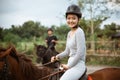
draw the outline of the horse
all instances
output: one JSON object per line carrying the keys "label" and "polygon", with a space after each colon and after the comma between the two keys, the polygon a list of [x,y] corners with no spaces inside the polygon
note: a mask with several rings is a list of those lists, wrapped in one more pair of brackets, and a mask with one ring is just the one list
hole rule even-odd
{"label": "horse", "polygon": [[104,68],[96,71],[92,73],[88,74],[88,79],[86,80],[120,80],[120,68],[115,67],[112,67],[108,68]]}
{"label": "horse", "polygon": [[26,55],[18,53],[15,48],[16,47],[11,46],[13,47],[10,47],[6,49],[4,48],[0,48],[0,80],[48,80],[49,78],[50,77],[43,78],[47,75],[50,75],[51,71],[51,69],[47,67],[44,66],[44,67],[41,66],[39,67],[32,63],[32,60],[26,57]]}
{"label": "horse", "polygon": [[[34,44],[36,49],[36,55],[38,56],[37,60],[41,60],[43,66],[44,66],[48,67],[52,69],[52,73],[54,74],[54,72],[59,71],[60,61],[51,62],[51,57],[56,55],[59,53],[57,51],[53,50],[49,47],[48,48],[43,45],[40,45]],[[59,74],[54,75],[50,77],[50,80],[58,80],[61,75],[62,74],[57,73]]]}
{"label": "horse", "polygon": [[60,61],[57,61],[53,63],[49,62],[51,61],[51,57],[57,55],[59,53],[56,51],[51,50],[48,46],[48,48],[43,45],[39,45],[35,44],[36,52],[37,57],[38,55],[38,60],[41,60],[43,65],[44,65],[51,68],[58,68],[60,65]]}

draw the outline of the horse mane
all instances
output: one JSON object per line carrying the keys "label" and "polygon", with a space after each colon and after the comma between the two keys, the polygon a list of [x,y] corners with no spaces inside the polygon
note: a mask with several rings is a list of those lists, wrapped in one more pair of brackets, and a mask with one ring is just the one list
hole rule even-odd
{"label": "horse mane", "polygon": [[20,67],[21,69],[23,74],[27,77],[32,77],[28,75],[32,75],[36,73],[34,72],[35,70],[35,65],[34,67],[30,59],[28,59],[25,55],[21,54],[18,54],[19,61]]}
{"label": "horse mane", "polygon": [[[25,54],[21,54],[16,51],[15,47],[13,47],[11,52],[16,53],[16,57],[17,56],[19,61],[19,65],[23,74],[23,76],[24,74],[26,78],[29,78],[29,80],[37,80],[37,78],[42,77],[44,76],[40,73],[44,73],[46,72],[42,72],[46,70],[47,71],[47,68],[44,67],[43,69],[43,67],[39,68],[34,64],[33,64],[31,59],[26,56]],[[45,74],[47,75],[49,73]],[[15,55],[14,54],[14,56],[15,56]],[[41,75],[40,76],[40,74],[41,74]]]}
{"label": "horse mane", "polygon": [[[35,64],[33,64],[31,59],[27,57],[23,54],[18,54],[20,67],[22,68],[22,73],[28,78],[29,76],[29,79],[33,80],[37,80],[37,79],[45,76],[46,75],[51,74],[48,72],[52,72],[50,70],[50,68],[44,66],[40,66],[38,69],[38,65],[37,67]],[[33,75],[34,75],[34,76],[33,77]]]}

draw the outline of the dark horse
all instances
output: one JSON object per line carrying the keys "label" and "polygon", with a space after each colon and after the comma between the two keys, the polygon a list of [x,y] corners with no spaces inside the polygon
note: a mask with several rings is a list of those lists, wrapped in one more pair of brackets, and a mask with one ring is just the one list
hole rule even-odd
{"label": "dark horse", "polygon": [[42,45],[36,45],[35,43],[36,53],[38,57],[38,60],[41,60],[43,65],[44,65],[51,68],[58,68],[60,66],[60,62],[59,61],[53,62],[55,63],[50,63],[51,59],[51,57],[57,55],[59,53],[56,51],[54,51],[49,48],[46,47]]}
{"label": "dark horse", "polygon": [[43,79],[41,79],[47,75],[49,75],[51,73],[51,69],[47,67],[38,67],[34,64],[33,64],[31,60],[24,55],[22,54],[18,54],[15,48],[13,47],[11,47],[7,49],[1,48],[0,49],[0,80],[48,80],[49,77]]}

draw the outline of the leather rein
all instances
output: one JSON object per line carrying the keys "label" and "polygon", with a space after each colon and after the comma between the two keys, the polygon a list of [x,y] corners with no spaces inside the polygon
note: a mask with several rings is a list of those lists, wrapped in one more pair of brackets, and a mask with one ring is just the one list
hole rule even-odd
{"label": "leather rein", "polygon": [[54,73],[48,75],[39,79],[40,80],[42,80],[55,75],[59,73],[65,72],[63,71],[65,70],[62,70],[58,71]]}

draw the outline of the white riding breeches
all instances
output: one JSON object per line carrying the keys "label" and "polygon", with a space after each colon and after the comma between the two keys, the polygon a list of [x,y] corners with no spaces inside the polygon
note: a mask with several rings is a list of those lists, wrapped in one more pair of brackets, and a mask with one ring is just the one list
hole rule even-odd
{"label": "white riding breeches", "polygon": [[[61,80],[79,80],[79,79],[84,73],[86,68],[85,63],[84,61],[79,61],[75,66],[69,69],[64,73],[60,79]],[[68,61],[68,65],[71,61],[72,59],[73,61],[73,57],[70,57]]]}

